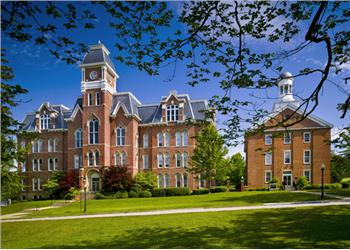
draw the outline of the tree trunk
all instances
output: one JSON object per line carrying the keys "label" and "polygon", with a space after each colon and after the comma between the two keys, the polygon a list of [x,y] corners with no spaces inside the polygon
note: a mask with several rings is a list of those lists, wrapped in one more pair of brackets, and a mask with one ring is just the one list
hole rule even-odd
{"label": "tree trunk", "polygon": [[210,195],[211,191],[211,178],[208,178],[207,183],[208,181],[208,192]]}

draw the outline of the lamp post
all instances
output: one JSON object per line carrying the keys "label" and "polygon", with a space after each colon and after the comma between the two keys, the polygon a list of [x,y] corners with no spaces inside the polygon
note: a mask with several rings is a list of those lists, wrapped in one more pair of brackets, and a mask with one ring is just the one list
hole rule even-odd
{"label": "lamp post", "polygon": [[87,189],[86,182],[86,177],[84,174],[84,212],[85,214],[87,209],[86,208],[86,193]]}
{"label": "lamp post", "polygon": [[324,175],[325,165],[323,162],[321,165],[321,181],[322,185],[321,190],[321,198],[324,198]]}
{"label": "lamp post", "polygon": [[241,181],[240,190],[242,193],[243,190],[244,182],[244,178],[245,177],[241,176]]}

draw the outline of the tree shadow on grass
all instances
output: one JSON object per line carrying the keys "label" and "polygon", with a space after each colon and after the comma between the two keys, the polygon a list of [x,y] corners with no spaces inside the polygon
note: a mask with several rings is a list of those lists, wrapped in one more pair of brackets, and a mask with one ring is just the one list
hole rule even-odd
{"label": "tree shadow on grass", "polygon": [[[216,214],[215,219],[222,217],[223,224],[213,220],[212,225],[201,227],[196,226],[193,222],[185,221],[177,227],[171,226],[167,226],[167,219],[173,218],[164,215],[164,225],[159,225],[140,227],[134,230],[127,230],[120,234],[109,235],[107,241],[105,235],[99,235],[98,227],[104,225],[96,225],[96,238],[68,244],[49,245],[41,246],[44,248],[166,248],[170,249],[175,248],[350,248],[350,220],[349,207],[335,207],[326,207],[294,209],[284,209],[257,211],[247,211],[243,213],[236,214],[235,212],[223,212]],[[192,214],[193,218],[197,220],[196,214]]]}

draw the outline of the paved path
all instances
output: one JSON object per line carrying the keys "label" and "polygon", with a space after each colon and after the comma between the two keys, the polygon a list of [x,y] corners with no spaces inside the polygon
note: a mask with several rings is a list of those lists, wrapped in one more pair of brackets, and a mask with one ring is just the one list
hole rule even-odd
{"label": "paved path", "polygon": [[184,209],[162,210],[139,212],[119,213],[99,214],[83,215],[71,216],[49,217],[38,218],[22,219],[16,219],[2,220],[1,223],[16,222],[42,221],[57,220],[85,219],[94,218],[101,218],[118,217],[139,216],[143,216],[162,215],[171,214],[194,213],[211,212],[230,211],[249,210],[285,208],[308,207],[312,206],[312,207],[340,205],[350,205],[350,201],[344,201],[346,200],[338,201],[329,200],[327,201],[316,201],[302,202],[280,203],[272,203],[256,206],[240,206],[232,207],[210,208],[192,208]]}

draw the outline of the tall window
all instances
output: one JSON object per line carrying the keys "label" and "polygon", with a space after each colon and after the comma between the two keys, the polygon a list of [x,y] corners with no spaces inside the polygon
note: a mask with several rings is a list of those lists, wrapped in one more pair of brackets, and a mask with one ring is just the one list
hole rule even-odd
{"label": "tall window", "polygon": [[176,159],[176,167],[181,167],[182,165],[182,157],[180,153],[176,153],[175,157]]}
{"label": "tall window", "polygon": [[157,141],[158,147],[162,147],[164,145],[163,142],[163,136],[161,132],[160,131],[157,135]]}
{"label": "tall window", "polygon": [[143,155],[143,169],[148,169],[149,167],[149,156],[147,155]]}
{"label": "tall window", "polygon": [[115,162],[115,166],[121,166],[121,157],[119,152],[116,152],[114,155]]}
{"label": "tall window", "polygon": [[56,152],[57,143],[57,139],[49,139],[48,142],[48,152]]}
{"label": "tall window", "polygon": [[116,144],[118,146],[124,146],[125,144],[125,129],[122,127],[118,127],[116,131],[117,136],[116,137],[116,141],[117,139]]}
{"label": "tall window", "polygon": [[74,168],[77,169],[82,167],[82,160],[81,155],[74,155]]}
{"label": "tall window", "polygon": [[148,148],[149,144],[149,135],[148,134],[144,134],[143,137],[143,146],[144,148]]}
{"label": "tall window", "polygon": [[284,164],[291,164],[291,151],[289,150],[285,150],[284,153]]}
{"label": "tall window", "polygon": [[166,132],[164,134],[164,146],[167,147],[169,146],[169,134],[170,133]]}
{"label": "tall window", "polygon": [[101,98],[100,93],[96,93],[96,99],[95,97],[96,101],[96,106],[97,106],[101,104]]}
{"label": "tall window", "polygon": [[270,134],[266,134],[265,137],[265,145],[271,145],[272,143],[272,135]]}
{"label": "tall window", "polygon": [[157,156],[158,168],[162,168],[164,165],[164,160],[163,155],[159,153]]}
{"label": "tall window", "polygon": [[92,93],[88,93],[88,106],[92,106],[93,104],[93,97]]}
{"label": "tall window", "polygon": [[88,151],[88,166],[94,166],[94,153],[90,151],[89,153]]}
{"label": "tall window", "polygon": [[21,171],[22,173],[26,172],[26,162],[25,160],[22,164]]}
{"label": "tall window", "polygon": [[42,140],[38,139],[40,140],[34,140],[32,146],[32,152],[35,153],[42,152]]}
{"label": "tall window", "polygon": [[176,132],[175,136],[176,138],[176,146],[181,146],[181,133],[180,132]]}
{"label": "tall window", "polygon": [[265,165],[272,165],[272,152],[266,152],[265,155]]}
{"label": "tall window", "polygon": [[165,153],[164,155],[165,165],[166,168],[170,167],[170,158],[169,153]]}
{"label": "tall window", "polygon": [[41,189],[41,179],[39,178],[33,178],[32,181],[32,187],[33,191],[40,191]]}
{"label": "tall window", "polygon": [[48,161],[48,171],[55,171],[57,169],[58,159],[56,158],[49,158]]}
{"label": "tall window", "polygon": [[268,170],[269,171],[265,171],[265,183],[269,183],[272,179],[272,171]]}
{"label": "tall window", "polygon": [[41,171],[42,159],[33,159],[32,164],[32,170],[33,172],[40,171]]}
{"label": "tall window", "polygon": [[159,174],[158,177],[158,188],[163,188],[164,186],[164,179],[162,174]]}
{"label": "tall window", "polygon": [[188,132],[186,129],[183,133],[183,146],[187,146],[188,144]]}
{"label": "tall window", "polygon": [[284,133],[284,144],[290,144],[291,142],[291,133],[287,132],[288,133]]}
{"label": "tall window", "polygon": [[83,143],[82,134],[82,129],[80,128],[76,130],[75,133],[75,147],[77,148],[81,148]]}
{"label": "tall window", "polygon": [[181,174],[177,173],[175,176],[176,180],[176,187],[181,187],[182,178]]}
{"label": "tall window", "polygon": [[169,174],[165,174],[165,187],[168,188],[170,187],[170,175]]}
{"label": "tall window", "polygon": [[123,151],[121,154],[121,164],[124,168],[126,165],[126,153]]}
{"label": "tall window", "polygon": [[304,164],[310,164],[311,162],[311,151],[309,150],[304,150]]}
{"label": "tall window", "polygon": [[188,154],[189,153],[185,152],[183,154],[183,167],[186,167],[184,168],[188,167]]}
{"label": "tall window", "polygon": [[183,176],[183,185],[184,187],[188,187],[188,175],[185,173]]}
{"label": "tall window", "polygon": [[304,170],[304,176],[307,180],[309,183],[311,180],[311,170]]}
{"label": "tall window", "polygon": [[98,144],[99,140],[99,131],[98,133],[99,127],[99,121],[96,119],[92,119],[89,123],[89,144]]}
{"label": "tall window", "polygon": [[304,142],[305,143],[310,143],[311,141],[311,133],[309,132],[304,132],[303,136]]}
{"label": "tall window", "polygon": [[168,106],[167,107],[167,121],[178,121],[179,119],[179,109],[178,105],[170,105]]}
{"label": "tall window", "polygon": [[100,155],[98,151],[95,151],[95,165],[100,165]]}
{"label": "tall window", "polygon": [[43,129],[48,129],[49,127],[50,120],[49,115],[45,114],[43,115],[41,115],[40,118],[40,128]]}

